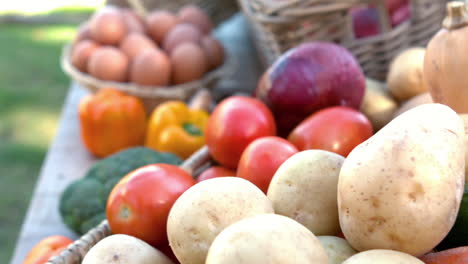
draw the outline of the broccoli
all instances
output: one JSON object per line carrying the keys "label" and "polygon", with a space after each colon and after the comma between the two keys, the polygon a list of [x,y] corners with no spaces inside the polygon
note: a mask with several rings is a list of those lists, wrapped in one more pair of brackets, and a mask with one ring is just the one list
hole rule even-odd
{"label": "broccoli", "polygon": [[73,182],[67,187],[61,195],[59,203],[59,212],[65,224],[72,230],[81,235],[85,233],[105,219],[105,210],[108,197],[114,186],[126,175],[132,171],[143,166],[156,163],[163,163],[175,165],[181,164],[182,160],[175,155],[170,153],[157,152],[145,147],[136,147],[121,151],[95,163],[86,174],[84,177]]}

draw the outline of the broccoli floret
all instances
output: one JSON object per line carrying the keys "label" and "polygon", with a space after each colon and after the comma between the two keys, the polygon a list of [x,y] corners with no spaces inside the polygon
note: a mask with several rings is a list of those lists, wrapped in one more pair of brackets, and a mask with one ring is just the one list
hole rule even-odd
{"label": "broccoli floret", "polygon": [[157,152],[145,147],[137,147],[124,150],[95,163],[82,179],[72,182],[65,190],[61,196],[59,204],[59,210],[65,224],[74,231],[80,235],[85,233],[105,219],[105,210],[108,197],[114,186],[126,175],[132,171],[143,166],[156,163],[163,163],[175,165],[181,164],[182,160],[173,154]]}

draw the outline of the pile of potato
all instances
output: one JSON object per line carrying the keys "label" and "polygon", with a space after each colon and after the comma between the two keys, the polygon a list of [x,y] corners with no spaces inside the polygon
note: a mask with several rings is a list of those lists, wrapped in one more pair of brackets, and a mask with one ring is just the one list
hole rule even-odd
{"label": "pile of potato", "polygon": [[366,84],[366,93],[360,110],[368,117],[376,131],[383,127],[394,118],[404,112],[418,105],[434,102],[433,101],[423,77],[423,68],[426,49],[421,47],[413,47],[402,51],[395,57],[390,65],[389,71],[385,82],[381,82],[371,79],[367,79]]}
{"label": "pile of potato", "polygon": [[181,84],[199,79],[206,73],[215,69],[224,63],[224,50],[222,44],[211,35],[213,27],[212,21],[203,10],[193,4],[182,7],[176,15],[166,10],[154,10],[146,17],[142,17],[129,9],[108,6],[98,11],[86,22],[82,25],[72,47],[71,62],[81,72],[87,73],[99,79],[120,82],[129,82],[146,86],[165,86]]}
{"label": "pile of potato", "polygon": [[[423,264],[419,257],[431,251],[448,233],[454,224],[462,198],[465,178],[465,132],[463,119],[449,107],[439,104],[427,104],[408,110],[391,121],[368,140],[354,149],[346,158],[335,153],[315,149],[298,152],[286,160],[275,173],[266,194],[250,182],[238,177],[222,177],[205,180],[191,187],[178,198],[169,213],[167,224],[167,233],[171,249],[181,264],[248,264],[252,263],[315,264],[385,264],[390,263]],[[156,249],[149,247],[140,241],[133,243],[135,247],[120,245],[130,241],[115,235],[101,241],[86,254],[83,264],[114,263],[102,261],[110,258],[141,260],[133,263],[173,263]],[[347,239],[338,237],[342,233]]]}

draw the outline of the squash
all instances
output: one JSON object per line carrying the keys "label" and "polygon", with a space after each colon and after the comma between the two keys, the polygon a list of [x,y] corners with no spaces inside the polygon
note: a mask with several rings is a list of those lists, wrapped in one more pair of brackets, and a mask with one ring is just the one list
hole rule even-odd
{"label": "squash", "polygon": [[443,22],[443,27],[438,33],[433,36],[428,45],[424,63],[424,76],[430,92],[433,98],[436,103],[446,104],[458,113],[468,113],[468,88],[467,90],[468,76],[466,70],[468,66],[468,47],[467,43],[468,39],[468,14],[463,2],[454,1],[447,4],[448,15]]}
{"label": "squash", "polygon": [[143,103],[137,98],[111,88],[101,89],[97,94],[87,96],[80,101],[79,108],[79,116],[82,140],[86,148],[97,157],[102,158],[127,148],[137,146],[142,146],[145,138],[147,117]]}

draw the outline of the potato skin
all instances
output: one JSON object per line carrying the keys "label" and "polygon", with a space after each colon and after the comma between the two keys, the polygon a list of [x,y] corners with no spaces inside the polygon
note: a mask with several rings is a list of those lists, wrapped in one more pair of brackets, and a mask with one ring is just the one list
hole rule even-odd
{"label": "potato skin", "polygon": [[[462,119],[464,123],[464,128],[465,134],[464,138],[465,146],[465,162],[468,162],[468,114],[460,114],[460,116]],[[468,167],[466,164],[465,169],[465,185],[468,181]]]}
{"label": "potato skin", "polygon": [[173,264],[173,262],[165,255],[145,242],[137,238],[122,234],[116,234],[107,237],[98,242],[96,245],[91,248],[84,258],[82,264],[117,264],[121,263],[134,264]]}
{"label": "potato skin", "polygon": [[317,236],[321,244],[327,252],[328,257],[329,261],[328,264],[340,264],[353,255],[357,253],[349,244],[345,239],[339,237],[333,236]]}
{"label": "potato skin", "polygon": [[272,205],[266,196],[258,187],[246,180],[236,177],[224,177],[205,180],[193,186],[184,193],[179,198],[174,204],[169,214],[167,228],[168,236],[171,248],[179,261],[183,264],[205,264],[206,255],[212,242],[219,233],[225,228],[233,223],[245,218],[260,214],[270,213],[274,213]]}
{"label": "potato skin", "polygon": [[275,213],[289,217],[297,221],[305,226],[316,235],[336,235],[340,230],[338,215],[337,196],[337,188],[339,172],[344,160],[342,156],[328,151],[320,150],[306,150],[295,154],[285,161],[277,170],[270,184],[267,194],[268,198],[272,201]]}
{"label": "potato skin", "polygon": [[374,249],[376,250],[370,250],[358,253],[359,254],[354,255],[342,263],[344,264],[403,264],[425,264],[421,260],[408,254],[396,251],[390,250]]}
{"label": "potato skin", "polygon": [[207,258],[206,264],[249,264],[254,263],[311,264],[328,264],[328,258],[325,250],[321,245],[318,239],[308,229],[297,222],[287,217],[273,214],[264,214],[248,218],[235,223],[223,230],[216,238],[210,248]]}
{"label": "potato skin", "polygon": [[419,256],[433,249],[447,234],[453,225],[457,215],[463,191],[465,164],[464,133],[463,122],[455,112],[448,107],[440,104],[425,104],[407,111],[392,121],[385,127],[353,150],[344,162],[340,172],[338,187],[338,201],[340,225],[349,243],[359,251],[374,249],[392,249]]}

